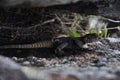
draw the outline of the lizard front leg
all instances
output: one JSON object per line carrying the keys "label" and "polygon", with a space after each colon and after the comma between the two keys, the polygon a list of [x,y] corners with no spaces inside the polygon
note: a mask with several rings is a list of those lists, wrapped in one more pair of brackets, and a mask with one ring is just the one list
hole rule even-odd
{"label": "lizard front leg", "polygon": [[64,54],[64,53],[63,49],[67,48],[68,44],[69,46],[69,40],[68,42],[69,38],[65,37],[61,37],[63,38],[57,38],[53,39],[53,43],[55,51],[55,53],[60,54]]}
{"label": "lizard front leg", "polygon": [[60,54],[64,54],[63,48],[64,49],[67,45],[68,47],[68,43],[66,42],[67,43],[63,43],[56,47],[55,52],[56,53]]}

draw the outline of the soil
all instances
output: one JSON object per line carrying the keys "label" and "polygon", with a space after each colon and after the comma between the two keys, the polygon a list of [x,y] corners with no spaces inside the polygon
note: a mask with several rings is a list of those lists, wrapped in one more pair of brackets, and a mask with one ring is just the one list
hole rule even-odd
{"label": "soil", "polygon": [[[18,9],[0,9],[1,11],[0,16],[1,20],[0,23],[1,27],[0,32],[1,33],[0,36],[1,45],[4,44],[9,44],[22,43],[20,44],[26,43],[30,43],[38,41],[50,39],[56,36],[61,33],[62,33],[62,30],[59,23],[58,22],[55,17],[55,14],[51,13],[53,12],[49,10],[39,9],[22,9],[16,8]],[[50,13],[52,14],[49,14]],[[43,14],[45,15],[42,15]]]}

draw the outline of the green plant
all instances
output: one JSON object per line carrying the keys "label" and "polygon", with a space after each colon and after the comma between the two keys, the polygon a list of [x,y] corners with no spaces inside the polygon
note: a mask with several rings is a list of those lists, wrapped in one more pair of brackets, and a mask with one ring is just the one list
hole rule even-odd
{"label": "green plant", "polygon": [[79,26],[80,27],[79,25],[81,21],[81,17],[82,16],[78,15],[76,16],[75,17],[73,23],[72,22],[71,27],[67,28],[68,35],[71,37],[80,37],[81,36],[80,33],[78,33],[76,28]]}
{"label": "green plant", "polygon": [[[74,19],[70,27],[68,29],[68,27],[63,30],[66,30],[64,31],[68,33],[67,34],[71,37],[81,37],[81,35],[90,34],[96,33],[98,36],[105,38],[109,37],[108,31],[108,27],[107,29],[105,25],[104,29],[100,29],[96,28],[94,29],[90,29],[86,31],[82,28],[80,24],[82,21],[83,20],[81,16],[79,15],[80,16],[77,15]],[[77,31],[77,29],[78,29],[78,30]]]}
{"label": "green plant", "polygon": [[117,27],[120,32],[120,26]]}
{"label": "green plant", "polygon": [[101,37],[105,38],[109,37],[108,30],[106,27],[104,29],[100,29],[96,28],[97,29],[91,29],[86,31],[86,34],[90,34],[95,33]]}
{"label": "green plant", "polygon": [[77,31],[75,27],[70,27],[68,30],[69,35],[72,37],[80,37],[81,36]]}
{"label": "green plant", "polygon": [[108,30],[109,29],[105,28],[101,30],[101,37],[105,38],[109,37]]}

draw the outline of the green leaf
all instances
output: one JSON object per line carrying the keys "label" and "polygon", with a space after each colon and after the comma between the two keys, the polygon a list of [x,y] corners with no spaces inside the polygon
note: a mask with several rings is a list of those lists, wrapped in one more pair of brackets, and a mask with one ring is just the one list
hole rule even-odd
{"label": "green leaf", "polygon": [[69,35],[72,37],[80,37],[80,36],[79,32],[78,34],[76,28],[74,27],[70,27],[69,30]]}

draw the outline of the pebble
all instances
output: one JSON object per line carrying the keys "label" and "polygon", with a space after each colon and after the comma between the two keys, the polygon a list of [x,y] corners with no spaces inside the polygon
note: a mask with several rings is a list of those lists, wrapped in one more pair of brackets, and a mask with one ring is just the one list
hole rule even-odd
{"label": "pebble", "polygon": [[29,61],[25,61],[21,64],[26,65],[30,65],[30,62]]}

